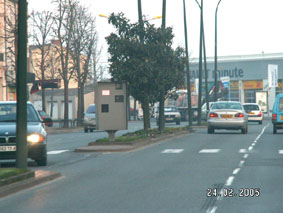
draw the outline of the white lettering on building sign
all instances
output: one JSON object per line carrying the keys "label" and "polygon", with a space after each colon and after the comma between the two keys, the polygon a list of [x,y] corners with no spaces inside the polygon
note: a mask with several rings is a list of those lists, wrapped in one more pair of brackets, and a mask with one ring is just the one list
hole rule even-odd
{"label": "white lettering on building sign", "polygon": [[102,90],[102,96],[110,96],[110,90]]}
{"label": "white lettering on building sign", "polygon": [[269,87],[278,87],[278,65],[269,64],[268,67],[268,83]]}

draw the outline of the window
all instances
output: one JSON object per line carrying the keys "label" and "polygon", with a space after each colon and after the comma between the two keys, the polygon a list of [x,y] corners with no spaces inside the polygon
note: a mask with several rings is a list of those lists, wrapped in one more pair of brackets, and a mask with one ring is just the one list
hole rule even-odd
{"label": "window", "polygon": [[230,93],[230,100],[233,101],[240,101],[239,98],[239,91],[237,90],[231,90]]}
{"label": "window", "polygon": [[256,103],[255,90],[246,90],[244,91],[245,103]]}
{"label": "window", "polygon": [[283,110],[283,98],[280,98],[279,103],[279,109],[280,111]]}

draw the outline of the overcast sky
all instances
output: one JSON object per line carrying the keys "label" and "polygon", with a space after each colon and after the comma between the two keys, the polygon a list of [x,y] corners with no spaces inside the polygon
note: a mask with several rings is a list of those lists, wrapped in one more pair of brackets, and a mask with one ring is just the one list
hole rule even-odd
{"label": "overcast sky", "polygon": [[[283,16],[283,0],[222,0],[219,6],[218,13],[218,56],[250,54],[273,53],[283,52],[283,28],[282,24]],[[108,15],[113,12],[124,12],[132,22],[136,22],[138,17],[137,6],[137,0],[81,0],[81,3],[87,5],[96,18],[97,29],[99,34],[99,40],[104,49],[103,54],[103,60],[107,60],[107,45],[104,38],[113,30],[112,26],[108,24],[107,20],[98,16],[99,12]],[[188,29],[188,44],[190,53],[192,57],[198,57],[199,48],[200,12],[199,8],[194,0],[186,0]],[[167,10],[166,25],[173,27],[175,36],[174,45],[179,45],[184,46],[183,0],[167,0]],[[203,0],[204,4],[204,19],[206,46],[207,56],[214,56],[214,33],[215,11],[218,0]],[[162,14],[162,0],[142,0],[142,6],[143,14],[149,18]],[[51,9],[50,0],[29,0],[29,11],[33,10]],[[158,26],[161,26],[161,19],[151,21]]]}

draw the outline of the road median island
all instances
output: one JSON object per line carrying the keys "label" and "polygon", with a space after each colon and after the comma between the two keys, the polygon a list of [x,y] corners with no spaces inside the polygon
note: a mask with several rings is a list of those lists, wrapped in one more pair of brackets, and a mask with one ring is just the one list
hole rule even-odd
{"label": "road median island", "polygon": [[145,146],[159,142],[163,140],[182,135],[191,133],[193,130],[186,126],[187,127],[170,128],[166,128],[162,134],[156,129],[150,129],[149,131],[139,130],[135,132],[127,133],[119,137],[116,137],[114,142],[111,142],[106,138],[99,139],[93,142],[90,142],[87,147],[81,147],[74,150],[77,152],[118,152],[131,151]]}
{"label": "road median island", "polygon": [[0,198],[34,186],[45,182],[53,180],[61,176],[61,174],[57,172],[54,172],[42,170],[33,171],[26,169],[11,168],[3,169],[1,167],[0,172]]}

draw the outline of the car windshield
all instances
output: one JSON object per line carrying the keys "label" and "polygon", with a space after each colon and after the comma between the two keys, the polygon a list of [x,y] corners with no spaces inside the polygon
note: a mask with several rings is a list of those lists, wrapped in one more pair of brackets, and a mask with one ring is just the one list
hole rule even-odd
{"label": "car windshield", "polygon": [[226,102],[228,103],[215,103],[212,105],[212,109],[230,109],[241,110],[242,108],[240,103],[232,103]]}
{"label": "car windshield", "polygon": [[[16,104],[1,104],[0,107],[0,122],[16,122],[16,108],[17,108]],[[28,104],[27,107],[27,121],[30,122],[38,122],[40,121],[37,115],[35,110],[32,105]]]}
{"label": "car windshield", "polygon": [[39,114],[42,116],[47,116],[47,114],[43,111],[39,111]]}
{"label": "car windshield", "polygon": [[257,105],[243,105],[243,106],[246,111],[255,110],[259,110],[259,106]]}
{"label": "car windshield", "polygon": [[95,105],[90,105],[87,110],[87,113],[96,113],[96,109]]}
{"label": "car windshield", "polygon": [[177,112],[177,108],[175,107],[165,107],[164,110],[166,112]]}

